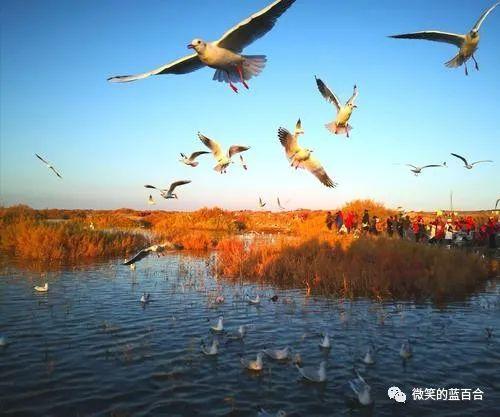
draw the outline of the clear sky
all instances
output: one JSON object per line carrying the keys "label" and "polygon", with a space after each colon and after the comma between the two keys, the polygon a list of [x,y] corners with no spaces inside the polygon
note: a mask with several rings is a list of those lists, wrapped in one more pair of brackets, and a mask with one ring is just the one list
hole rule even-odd
{"label": "clear sky", "polygon": [[[269,63],[260,76],[250,81],[250,90],[235,94],[225,85],[212,81],[213,70],[206,68],[190,74],[158,76],[126,84],[109,84],[106,77],[150,70],[188,53],[186,46],[195,36],[214,41],[231,26],[267,5],[271,0],[151,0],[145,1],[105,0],[6,0],[1,3],[0,158],[0,204],[7,205],[22,203],[35,207],[88,208],[147,208],[145,183],[164,186],[177,179],[192,179],[192,183],[179,190],[179,201],[158,200],[157,208],[178,210],[217,205],[229,209],[256,208],[259,194],[272,207],[278,195],[287,208],[332,208],[354,198],[370,198],[410,209],[448,208],[451,189],[458,209],[489,209],[500,195],[500,76],[500,6],[482,24],[480,49],[476,55],[481,69],[477,73],[470,64],[467,78],[462,69],[448,69],[442,64],[456,54],[455,46],[422,41],[388,39],[386,35],[429,29],[466,33],[493,0],[353,0],[299,0],[282,16],[273,30],[244,50],[248,54],[267,54]],[[301,144],[313,149],[331,177],[340,184],[335,190],[326,188],[307,172],[290,169],[276,135],[279,125],[291,129],[299,116],[306,131]],[[195,134],[199,131],[227,145],[238,143],[253,147],[246,155],[249,169],[246,173],[235,163],[223,177],[212,170],[215,161],[209,156],[200,158],[200,166],[194,169],[178,163],[179,153],[204,149]],[[316,88],[313,75],[319,75],[343,101],[350,97],[354,82],[359,86],[358,108],[353,115],[351,139],[331,135],[323,126],[333,118],[333,107],[322,98]],[[468,172],[449,153],[460,153],[472,160],[494,159],[496,164],[482,164]],[[447,161],[450,168],[429,169],[416,178],[404,164],[422,165]],[[61,182],[33,157],[36,151],[57,166],[64,178]]]}

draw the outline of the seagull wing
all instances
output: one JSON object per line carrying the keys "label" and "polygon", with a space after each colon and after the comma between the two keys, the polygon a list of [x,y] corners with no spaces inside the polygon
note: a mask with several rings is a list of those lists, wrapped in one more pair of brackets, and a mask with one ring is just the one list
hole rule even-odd
{"label": "seagull wing", "polygon": [[213,140],[207,137],[200,133],[198,133],[198,137],[199,137],[203,144],[209,148],[216,159],[220,159],[223,155],[222,149],[221,148],[219,144]]}
{"label": "seagull wing", "polygon": [[319,179],[321,183],[328,187],[334,188],[337,184],[332,181],[324,169],[319,161],[311,155],[308,159],[300,164],[300,166],[306,169],[314,175]]}
{"label": "seagull wing", "polygon": [[167,74],[185,74],[202,68],[205,65],[199,60],[198,55],[195,53],[164,65],[151,71],[143,73],[132,75],[115,76],[108,78],[108,81],[117,83],[134,81],[154,75]]}
{"label": "seagull wing", "polygon": [[157,190],[161,190],[156,187],[152,185],[144,185],[145,188],[155,189]]}
{"label": "seagull wing", "polygon": [[421,169],[433,167],[443,167],[443,165],[442,165],[430,164],[432,165],[428,165],[421,167]]}
{"label": "seagull wing", "polygon": [[246,151],[250,149],[250,147],[243,146],[239,145],[233,145],[229,148],[228,153],[229,158],[238,153]]}
{"label": "seagull wing", "polygon": [[465,165],[469,165],[468,164],[467,160],[463,157],[457,154],[453,153],[451,153],[451,155],[463,161]]}
{"label": "seagull wing", "polygon": [[495,205],[495,211],[497,209],[499,202],[500,204],[500,199],[497,199]]}
{"label": "seagull wing", "polygon": [[170,185],[168,192],[169,193],[173,192],[176,187],[190,183],[191,183],[191,180],[182,180],[174,182]]}
{"label": "seagull wing", "polygon": [[197,157],[201,155],[211,153],[207,151],[196,151],[198,152],[194,152],[190,155],[189,160],[194,161]]}
{"label": "seagull wing", "polygon": [[438,42],[442,42],[452,44],[460,48],[463,44],[465,40],[465,35],[444,32],[438,31],[422,31],[418,32],[396,35],[392,35],[388,37],[399,39],[418,39]]}
{"label": "seagull wing", "polygon": [[47,165],[50,165],[46,160],[39,155],[35,153],[35,156],[39,159],[44,163]]}
{"label": "seagull wing", "polygon": [[288,158],[290,158],[293,154],[295,149],[299,147],[298,143],[297,138],[296,136],[291,134],[288,130],[280,127],[278,130],[278,137],[280,141],[280,142],[285,149]]}
{"label": "seagull wing", "polygon": [[489,14],[494,9],[500,4],[500,2],[497,2],[483,13],[475,24],[472,30],[478,31],[480,28],[483,22]]}
{"label": "seagull wing", "polygon": [[492,163],[495,161],[491,160],[479,160],[481,161],[476,161],[472,163],[471,164],[471,165],[475,165],[481,163],[490,162],[488,163]]}
{"label": "seagull wing", "polygon": [[50,168],[61,180],[62,178],[62,177],[53,166],[50,166]]}
{"label": "seagull wing", "polygon": [[315,77],[317,85],[318,88],[320,92],[325,99],[333,104],[337,109],[337,111],[340,111],[341,106],[340,102],[338,98],[327,86],[322,80],[316,77]]}
{"label": "seagull wing", "polygon": [[411,164],[407,164],[405,165],[413,168],[417,170],[419,169],[419,168]]}
{"label": "seagull wing", "polygon": [[353,95],[351,97],[348,101],[347,104],[354,104],[354,102],[358,95],[358,92],[357,85],[354,85],[353,91]]}
{"label": "seagull wing", "polygon": [[247,46],[264,35],[273,28],[277,20],[296,0],[276,0],[271,4],[239,23],[228,31],[216,42],[217,46],[231,50],[235,52],[241,52]]}
{"label": "seagull wing", "polygon": [[149,247],[144,249],[143,249],[137,253],[134,257],[122,263],[122,265],[130,265],[135,263],[139,261],[148,256],[151,252],[151,248]]}

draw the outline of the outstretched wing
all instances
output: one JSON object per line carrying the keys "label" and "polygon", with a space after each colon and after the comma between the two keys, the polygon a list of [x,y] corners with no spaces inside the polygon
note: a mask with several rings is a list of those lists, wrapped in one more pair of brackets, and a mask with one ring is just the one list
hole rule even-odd
{"label": "outstretched wing", "polygon": [[151,71],[143,73],[132,75],[115,76],[108,78],[108,81],[117,83],[128,82],[146,78],[153,75],[168,74],[185,74],[202,68],[204,65],[199,59],[197,54],[195,53],[164,65]]}
{"label": "outstretched wing", "polygon": [[323,81],[315,76],[315,78],[318,89],[324,98],[328,101],[332,103],[336,107],[337,111],[340,111],[341,106],[340,102],[338,98],[327,86]]}
{"label": "outstretched wing", "polygon": [[495,211],[497,209],[499,202],[500,204],[500,199],[497,199],[496,203],[495,204]]}
{"label": "outstretched wing", "polygon": [[467,160],[463,157],[457,154],[453,153],[451,153],[451,155],[461,160],[462,160],[465,165],[469,165],[468,164]]}
{"label": "outstretched wing", "polygon": [[239,23],[228,31],[217,41],[217,45],[235,52],[241,52],[247,46],[264,35],[273,28],[278,18],[293,4],[295,0],[276,0],[271,4]]}
{"label": "outstretched wing", "polygon": [[36,157],[41,160],[44,164],[49,165],[50,165],[46,160],[39,155],[35,153]]}
{"label": "outstretched wing", "polygon": [[168,192],[169,193],[173,192],[176,187],[190,183],[191,183],[191,180],[182,180],[174,182],[170,185]]}
{"label": "outstretched wing", "polygon": [[311,155],[308,159],[300,164],[300,166],[306,169],[314,175],[319,179],[321,183],[328,187],[334,188],[337,184],[333,182],[324,169],[319,161]]}
{"label": "outstretched wing", "polygon": [[419,31],[419,32],[396,35],[392,35],[388,37],[399,39],[416,39],[447,43],[452,44],[460,48],[463,44],[465,40],[465,36],[463,35],[438,31]]}
{"label": "outstretched wing", "polygon": [[433,167],[443,167],[443,165],[442,165],[430,164],[432,165],[428,165],[421,167],[421,169]]}
{"label": "outstretched wing", "polygon": [[198,136],[204,145],[208,147],[211,151],[215,158],[218,159],[222,157],[223,155],[222,149],[218,143],[211,139],[198,132]]}
{"label": "outstretched wing", "polygon": [[479,160],[481,161],[476,161],[472,163],[471,164],[471,165],[475,165],[481,163],[485,163],[487,162],[492,163],[495,161],[491,160]]}
{"label": "outstretched wing", "polygon": [[156,187],[152,185],[144,185],[145,188],[155,189],[157,190],[161,190]]}
{"label": "outstretched wing", "polygon": [[211,153],[207,151],[197,151],[192,153],[189,158],[192,161],[194,161],[197,157],[201,155]]}
{"label": "outstretched wing", "polygon": [[479,30],[483,22],[489,14],[494,9],[500,4],[500,2],[497,2],[483,13],[475,24],[472,30],[477,31]]}
{"label": "outstretched wing", "polygon": [[353,91],[353,95],[351,97],[347,102],[347,104],[354,104],[354,102],[358,95],[358,92],[357,85],[354,85]]}
{"label": "outstretched wing", "polygon": [[294,151],[298,146],[298,144],[296,136],[291,134],[287,129],[280,127],[278,130],[278,137],[280,141],[280,142],[285,149],[288,158],[289,158],[293,155]]}
{"label": "outstretched wing", "polygon": [[417,170],[419,169],[419,168],[411,164],[406,164],[406,166],[408,166]]}
{"label": "outstretched wing", "polygon": [[62,178],[62,177],[56,170],[53,166],[50,166],[50,168],[61,180]]}
{"label": "outstretched wing", "polygon": [[246,151],[250,149],[250,147],[243,146],[239,145],[233,145],[229,148],[228,153],[229,158],[238,153]]}
{"label": "outstretched wing", "polygon": [[124,265],[130,265],[135,263],[143,259],[149,255],[151,253],[151,249],[149,248],[145,248],[138,252],[135,256],[128,260],[127,260],[121,264]]}

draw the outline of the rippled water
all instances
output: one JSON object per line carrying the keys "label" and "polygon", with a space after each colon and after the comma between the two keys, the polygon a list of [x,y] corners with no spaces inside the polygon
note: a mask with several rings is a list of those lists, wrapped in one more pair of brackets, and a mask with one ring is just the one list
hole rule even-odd
{"label": "rippled water", "polygon": [[[500,317],[499,286],[492,283],[483,293],[472,296],[469,301],[438,308],[430,304],[394,303],[379,304],[364,300],[351,301],[306,297],[303,292],[224,283],[225,303],[216,307],[212,304],[217,284],[207,271],[206,260],[186,255],[171,254],[160,259],[148,259],[139,264],[136,272],[112,262],[48,273],[46,277],[14,268],[0,272],[0,331],[10,344],[0,349],[0,416],[256,416],[258,405],[274,412],[282,408],[291,416],[392,415],[419,416],[495,416],[500,412]],[[265,359],[265,369],[259,376],[241,368],[239,355],[251,356],[264,347],[282,347],[286,345],[301,353],[305,365],[317,365],[323,358],[327,360],[327,384],[319,385],[302,381],[292,363],[278,363]],[[233,331],[242,323],[250,326],[245,342],[221,340],[220,354],[215,358],[207,358],[200,353],[200,338],[211,338],[209,328],[220,314],[224,316],[226,329]],[[457,402],[413,401],[410,394],[413,387],[430,388],[479,388],[484,391],[483,400]],[[374,403],[373,407],[361,407],[349,399],[347,383],[353,376],[354,365],[371,386]],[[378,348],[376,365],[366,366],[358,359],[371,341]],[[409,395],[405,404],[388,399],[387,389],[394,384]],[[326,354],[318,349],[319,335],[324,330],[333,336],[333,348]],[[409,337],[414,347],[414,356],[404,363],[399,355],[400,344]],[[241,297],[246,292],[267,297],[260,308],[248,305]],[[49,281],[49,293],[34,293],[32,286],[41,283]],[[153,301],[143,308],[139,300],[142,292],[150,292]],[[487,338],[485,327],[493,327],[493,337]],[[267,299],[275,293],[280,297],[275,304]],[[283,303],[288,296],[294,303]]]}

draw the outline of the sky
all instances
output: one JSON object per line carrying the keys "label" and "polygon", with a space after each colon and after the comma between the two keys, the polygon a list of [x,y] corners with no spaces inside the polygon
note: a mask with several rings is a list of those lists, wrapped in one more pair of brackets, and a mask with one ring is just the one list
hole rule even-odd
{"label": "sky", "polygon": [[[330,0],[299,0],[280,18],[274,29],[245,49],[244,54],[266,54],[269,62],[259,77],[250,80],[250,90],[234,94],[227,85],[212,81],[213,70],[208,67],[187,75],[163,75],[124,84],[109,84],[106,77],[148,71],[187,54],[186,45],[194,38],[215,40],[230,27],[269,4],[271,0],[151,0],[145,1],[109,0],[67,1],[63,0],[4,0],[0,7],[0,205],[27,204],[36,208],[148,208],[146,183],[164,187],[174,180],[189,179],[193,182],[178,190],[179,200],[164,200],[157,196],[157,209],[190,210],[214,205],[228,209],[257,209],[259,195],[274,210],[277,196],[287,208],[330,209],[354,199],[371,198],[392,207],[427,210],[448,209],[452,191],[455,209],[490,209],[500,194],[500,76],[500,7],[491,13],[482,26],[480,48],[476,54],[481,69],[477,73],[470,64],[468,78],[462,69],[448,69],[443,64],[458,52],[453,45],[422,41],[389,39],[387,35],[429,29],[466,33],[493,0],[360,0],[345,2]],[[280,125],[291,130],[300,116],[305,133],[301,138],[302,145],[312,150],[339,187],[328,189],[307,172],[290,168],[276,134]],[[205,148],[196,136],[199,131],[226,146],[237,144],[252,146],[246,155],[249,171],[234,163],[225,176],[212,171],[215,162],[210,155],[201,157],[198,168],[185,167],[178,160],[180,152],[188,153]],[[318,75],[344,102],[351,96],[354,83],[359,87],[358,107],[351,118],[351,138],[330,134],[323,126],[334,118],[334,108],[319,95],[313,76]],[[470,160],[493,159],[495,164],[481,164],[469,172],[449,152],[461,153]],[[404,164],[422,165],[447,161],[449,168],[428,169],[416,178]],[[35,151],[53,163],[64,178],[60,181],[34,157]]]}

